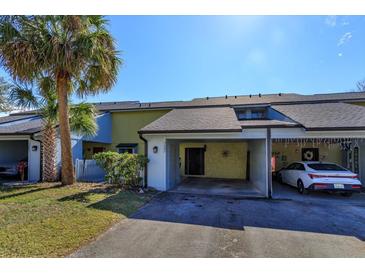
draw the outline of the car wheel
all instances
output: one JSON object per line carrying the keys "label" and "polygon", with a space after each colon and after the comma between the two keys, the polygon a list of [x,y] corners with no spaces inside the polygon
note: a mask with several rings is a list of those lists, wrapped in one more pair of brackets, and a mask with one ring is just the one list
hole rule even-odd
{"label": "car wheel", "polygon": [[347,197],[351,197],[353,193],[351,192],[345,192],[340,194],[342,195],[340,196]]}
{"label": "car wheel", "polygon": [[306,190],[302,181],[300,180],[298,180],[297,183],[297,188],[299,193],[302,194],[307,194],[307,190]]}
{"label": "car wheel", "polygon": [[277,179],[278,183],[283,184],[282,175],[279,173],[277,177]]}

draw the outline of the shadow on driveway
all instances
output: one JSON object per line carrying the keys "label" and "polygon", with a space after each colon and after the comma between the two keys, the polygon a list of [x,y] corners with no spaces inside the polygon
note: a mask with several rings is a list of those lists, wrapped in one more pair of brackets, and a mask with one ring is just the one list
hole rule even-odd
{"label": "shadow on driveway", "polygon": [[296,231],[320,233],[353,236],[365,241],[365,206],[346,204],[339,204],[335,201],[322,204],[310,203],[304,203],[295,201],[291,201],[259,199],[242,199],[226,198],[211,196],[195,195],[172,193],[161,193],[148,204],[129,218],[148,220],[198,225],[229,229],[244,230],[245,226]]}

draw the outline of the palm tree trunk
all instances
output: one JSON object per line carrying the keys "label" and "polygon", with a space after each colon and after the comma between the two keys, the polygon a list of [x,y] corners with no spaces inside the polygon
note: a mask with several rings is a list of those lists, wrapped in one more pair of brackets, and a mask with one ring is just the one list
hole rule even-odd
{"label": "palm tree trunk", "polygon": [[42,166],[42,181],[47,182],[52,182],[57,180],[56,157],[56,131],[53,124],[49,122],[45,121],[43,133],[42,142],[43,147],[42,150],[42,159],[43,157]]}
{"label": "palm tree trunk", "polygon": [[59,109],[59,122],[61,142],[61,180],[63,185],[69,185],[75,183],[75,177],[73,167],[72,154],[71,139],[71,135],[69,122],[68,93],[69,93],[70,79],[68,74],[60,71],[57,75],[56,86],[58,99]]}

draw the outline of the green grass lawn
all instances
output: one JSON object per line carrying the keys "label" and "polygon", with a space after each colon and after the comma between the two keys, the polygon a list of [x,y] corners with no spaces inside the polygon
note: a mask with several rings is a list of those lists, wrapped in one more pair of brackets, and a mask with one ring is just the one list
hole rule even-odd
{"label": "green grass lawn", "polygon": [[128,216],[152,198],[153,193],[138,194],[134,192],[124,191],[98,184],[80,183],[72,186],[60,187],[59,183],[47,184],[49,183],[10,189],[6,188],[0,188],[0,257],[60,257],[70,254],[80,246],[89,242],[116,222]]}

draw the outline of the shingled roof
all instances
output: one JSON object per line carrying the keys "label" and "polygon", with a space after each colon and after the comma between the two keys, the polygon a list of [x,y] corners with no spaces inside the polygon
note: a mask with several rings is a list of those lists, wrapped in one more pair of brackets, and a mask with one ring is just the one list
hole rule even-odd
{"label": "shingled roof", "polygon": [[26,119],[32,117],[36,116],[33,114],[29,114],[31,115],[16,115],[4,116],[0,117],[0,124],[7,123],[20,120]]}
{"label": "shingled roof", "polygon": [[284,105],[280,105],[272,106],[272,108],[290,118],[303,126],[308,130],[348,130],[365,129],[365,107],[344,103],[318,103],[316,104],[306,104]]}
{"label": "shingled roof", "polygon": [[[228,96],[216,97],[207,97],[197,98],[187,101],[174,101],[152,102],[128,101],[103,102],[97,103],[93,103],[97,110],[102,112],[109,111],[126,111],[137,110],[160,109],[166,109],[202,107],[215,107],[253,105],[263,105],[292,104],[320,102],[346,102],[365,101],[365,92],[344,92],[340,93],[333,93],[323,94],[305,95],[294,93],[257,94],[247,95]],[[37,114],[37,109],[23,112],[11,114],[10,116],[30,114]]]}
{"label": "shingled roof", "polygon": [[[27,117],[26,115],[21,116],[20,115],[16,116],[7,116],[10,117],[15,117],[19,119],[11,119],[13,120],[7,119],[0,119],[0,134],[6,134],[4,135],[15,134],[32,134],[38,132],[42,129],[42,120],[40,116],[31,116]],[[4,118],[6,117],[2,117],[0,118]]]}
{"label": "shingled roof", "polygon": [[144,127],[138,132],[143,133],[157,133],[162,132],[166,133],[189,132],[239,132],[242,130],[235,113],[233,109],[229,107],[213,107],[207,108],[174,109],[163,116]]}

